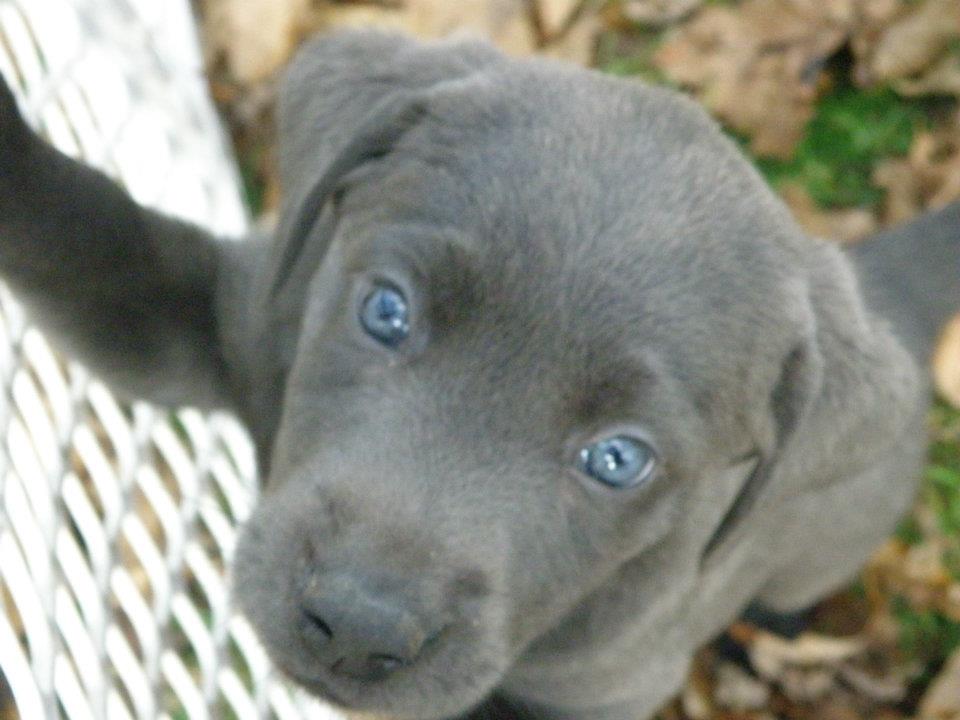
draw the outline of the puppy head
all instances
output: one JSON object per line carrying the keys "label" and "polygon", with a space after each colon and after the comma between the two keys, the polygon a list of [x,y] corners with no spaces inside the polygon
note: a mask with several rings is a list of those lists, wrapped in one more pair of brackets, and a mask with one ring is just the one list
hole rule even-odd
{"label": "puppy head", "polygon": [[746,508],[741,479],[718,481],[746,458],[772,457],[799,417],[816,379],[817,356],[801,263],[803,239],[761,181],[701,111],[671,93],[543,62],[515,62],[475,45],[422,46],[378,35],[353,34],[308,47],[292,71],[281,106],[282,160],[287,199],[274,265],[264,288],[265,315],[297,326],[264,496],[243,536],[236,563],[237,597],[278,665],[303,686],[341,705],[409,718],[444,718],[467,710],[498,684],[518,656],[633,557],[672,544],[674,561],[652,583],[693,575]]}

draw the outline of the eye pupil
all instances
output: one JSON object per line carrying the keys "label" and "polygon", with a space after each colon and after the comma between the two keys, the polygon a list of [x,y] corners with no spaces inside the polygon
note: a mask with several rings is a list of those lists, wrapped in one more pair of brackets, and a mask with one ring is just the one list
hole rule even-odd
{"label": "eye pupil", "polygon": [[387,285],[378,285],[363,301],[360,314],[360,322],[367,333],[382,344],[393,347],[401,343],[409,335],[409,308],[405,297],[398,289]]}
{"label": "eye pupil", "polygon": [[580,451],[580,469],[590,477],[610,486],[620,488],[634,487],[645,481],[652,472],[655,462],[655,455],[649,445],[637,439],[625,436],[617,436],[594,443]]}
{"label": "eye pupil", "polygon": [[614,471],[622,467],[625,463],[625,459],[622,452],[617,447],[610,447],[607,451],[604,457],[608,469]]}

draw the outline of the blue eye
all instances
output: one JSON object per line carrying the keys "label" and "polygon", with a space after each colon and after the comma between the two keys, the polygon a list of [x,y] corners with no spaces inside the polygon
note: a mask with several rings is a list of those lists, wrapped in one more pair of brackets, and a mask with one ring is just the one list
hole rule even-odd
{"label": "blue eye", "polygon": [[408,303],[403,294],[397,289],[389,285],[379,284],[364,299],[360,312],[360,322],[367,333],[382,344],[391,347],[397,346],[408,336],[410,327]]}
{"label": "blue eye", "polygon": [[639,485],[650,477],[656,462],[656,457],[651,447],[646,443],[637,439],[624,436],[615,436],[597,442],[582,449],[579,456],[580,469],[590,477],[614,488],[631,488]]}

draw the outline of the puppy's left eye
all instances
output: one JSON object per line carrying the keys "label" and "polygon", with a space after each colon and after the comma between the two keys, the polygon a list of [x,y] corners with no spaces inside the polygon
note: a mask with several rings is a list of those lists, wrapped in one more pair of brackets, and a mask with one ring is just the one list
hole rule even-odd
{"label": "puppy's left eye", "polygon": [[377,284],[365,298],[360,309],[360,322],[367,334],[388,347],[396,347],[409,335],[410,327],[408,302],[402,292],[388,284]]}
{"label": "puppy's left eye", "polygon": [[580,451],[579,464],[581,471],[594,479],[614,488],[623,489],[637,487],[648,479],[653,472],[656,462],[656,456],[650,445],[638,439],[626,436],[615,436],[597,442],[585,447]]}

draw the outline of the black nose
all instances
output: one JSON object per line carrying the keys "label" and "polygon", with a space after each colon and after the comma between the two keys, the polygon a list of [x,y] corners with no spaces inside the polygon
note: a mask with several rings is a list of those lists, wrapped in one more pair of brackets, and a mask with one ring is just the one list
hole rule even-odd
{"label": "black nose", "polygon": [[399,595],[373,589],[376,584],[362,578],[345,574],[313,576],[301,597],[304,635],[313,653],[336,674],[367,681],[382,680],[399,669],[414,662],[428,639],[428,633],[411,604]]}

